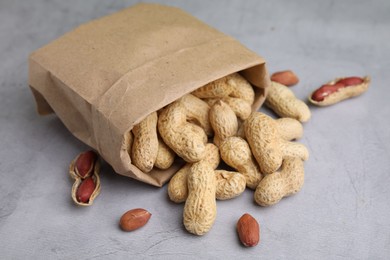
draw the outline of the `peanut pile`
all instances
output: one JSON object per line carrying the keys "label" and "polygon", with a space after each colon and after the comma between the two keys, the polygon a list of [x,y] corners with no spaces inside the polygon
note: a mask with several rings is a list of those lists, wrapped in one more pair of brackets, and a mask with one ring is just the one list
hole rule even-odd
{"label": "peanut pile", "polygon": [[[282,71],[271,75],[271,84],[264,104],[281,117],[276,120],[261,112],[251,112],[255,97],[255,93],[250,83],[237,73],[232,74],[212,82],[186,95],[156,112],[150,114],[125,135],[126,148],[134,165],[147,174],[155,167],[164,170],[171,166],[178,155],[187,163],[173,175],[169,182],[167,190],[170,200],[176,203],[184,203],[183,223],[188,232],[197,235],[203,235],[211,229],[215,221],[217,213],[216,200],[225,200],[232,199],[243,193],[246,188],[254,190],[254,201],[261,206],[268,206],[276,204],[284,197],[297,193],[304,185],[304,161],[308,159],[309,153],[305,145],[293,141],[303,137],[303,123],[310,119],[311,113],[306,103],[296,98],[293,92],[287,86],[296,85],[300,79],[291,71]],[[100,191],[99,166],[98,155],[91,150],[78,155],[70,164],[69,173],[75,181],[72,188],[72,197],[75,203],[82,206],[90,206]],[[319,106],[328,106],[363,93],[369,88],[370,76],[337,78],[323,85],[311,93],[308,99],[312,104]],[[260,240],[259,225],[253,217],[246,213],[237,221],[237,230],[240,241],[245,247],[256,246]],[[146,210],[137,208],[128,211],[122,215],[119,225],[123,231],[132,231],[145,225],[152,215]],[[235,170],[227,170],[226,165]]]}
{"label": "peanut pile", "polygon": [[[256,203],[262,206],[273,205],[286,196],[296,193],[301,189],[304,179],[303,161],[308,159],[308,151],[304,145],[291,141],[301,137],[303,132],[302,123],[310,119],[310,111],[306,104],[296,98],[286,86],[273,82],[265,104],[283,118],[275,119],[261,112],[252,112],[252,107],[255,97],[253,86],[236,72],[210,83],[198,89],[148,116],[132,129],[130,136],[132,143],[130,154],[133,164],[146,173],[151,171],[153,167],[168,169],[177,155],[187,162],[181,169],[174,174],[168,185],[169,199],[176,203],[184,203],[183,222],[188,232],[198,235],[203,235],[211,229],[216,218],[217,208],[216,200],[232,199],[243,193],[246,187],[253,190]],[[221,161],[231,167],[235,171],[223,169]]]}

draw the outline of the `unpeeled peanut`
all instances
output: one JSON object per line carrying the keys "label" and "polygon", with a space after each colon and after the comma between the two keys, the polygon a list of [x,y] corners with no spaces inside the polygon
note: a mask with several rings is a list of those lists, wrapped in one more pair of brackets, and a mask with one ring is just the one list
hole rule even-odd
{"label": "unpeeled peanut", "polygon": [[255,95],[252,87],[250,83],[243,77],[237,73],[233,73],[210,83],[192,92],[192,94],[200,98],[223,98],[228,96],[242,99],[249,103],[250,105],[253,104]]}
{"label": "unpeeled peanut", "polygon": [[158,124],[158,130],[163,140],[175,153],[186,161],[191,163],[196,162],[204,158],[205,154],[205,144],[207,141],[207,137],[204,130],[200,127],[194,124],[187,122],[187,111],[184,105],[180,101],[176,101],[164,108],[159,115]]}
{"label": "unpeeled peanut", "polygon": [[133,141],[133,135],[131,131],[129,131],[124,134],[121,147],[121,150],[125,151],[131,158],[131,152]]}
{"label": "unpeeled peanut", "polygon": [[307,148],[302,144],[290,142],[282,139],[279,133],[275,120],[261,112],[255,112],[245,121],[245,135],[252,152],[258,163],[261,171],[264,174],[270,174],[278,170],[282,163],[283,158],[287,156],[298,156],[303,160],[307,160],[308,156]]}
{"label": "unpeeled peanut", "polygon": [[275,113],[282,117],[288,117],[296,119],[302,122],[306,122],[311,118],[311,113],[307,105],[302,101],[296,98],[293,92],[287,87],[283,85],[276,82],[271,82],[271,86],[268,89],[268,93],[265,102],[266,106],[270,107]]}
{"label": "unpeeled peanut", "polygon": [[216,180],[214,170],[207,162],[202,161],[192,164],[188,178],[188,196],[184,206],[183,217],[183,222],[186,229],[189,232],[196,235],[202,235],[208,232],[211,228],[215,221],[217,212],[216,205]]}
{"label": "unpeeled peanut", "polygon": [[264,206],[269,206],[277,203],[284,197],[291,195],[298,192],[303,185],[304,181],[304,169],[303,162],[300,158],[296,157],[286,157],[283,162],[281,170],[271,174],[265,176],[256,189],[254,194],[254,198],[257,204]]}
{"label": "unpeeled peanut", "polygon": [[283,140],[290,141],[292,140],[301,138],[303,134],[303,127],[301,123],[297,120],[292,118],[280,118],[275,120],[276,125],[279,135]]}
{"label": "unpeeled peanut", "polygon": [[239,74],[238,73],[234,73],[229,76],[228,77],[228,84],[233,85],[233,90],[230,94],[231,97],[234,97],[239,98],[244,100],[250,104],[254,103],[255,94],[253,88],[249,82],[243,77]]}
{"label": "unpeeled peanut", "polygon": [[235,172],[223,170],[215,170],[216,180],[216,199],[221,200],[226,200],[234,198],[238,196],[244,192],[246,185],[246,180],[244,176],[238,172]]}
{"label": "unpeeled peanut", "polygon": [[180,203],[185,202],[188,196],[188,192],[187,183],[188,176],[192,163],[187,163],[173,175],[168,184],[168,195],[170,200],[176,203]]}
{"label": "unpeeled peanut", "polygon": [[158,138],[158,145],[157,156],[155,161],[154,166],[160,169],[167,169],[173,164],[175,157],[175,153],[165,144],[161,138]]}
{"label": "unpeeled peanut", "polygon": [[[172,177],[168,184],[168,193],[170,200],[176,203],[180,203],[185,201],[188,196],[188,192],[187,181],[190,170],[192,163],[187,163],[177,172]],[[220,158],[219,151],[218,147],[213,144],[207,143],[205,150],[205,157],[203,160],[207,162],[213,169],[217,168],[220,162]]]}
{"label": "unpeeled peanut", "polygon": [[[303,127],[301,123],[297,120],[292,118],[279,118],[275,120],[274,120],[279,136],[284,140],[289,141],[301,138],[303,134]],[[241,137],[241,138],[245,139],[245,124],[242,123],[239,127],[238,131],[237,132],[237,136]]]}
{"label": "unpeeled peanut", "polygon": [[222,160],[227,164],[235,169],[245,177],[247,187],[251,189],[255,189],[262,178],[262,174],[257,164],[252,155],[251,150],[247,142],[243,139],[239,137],[230,137],[222,141],[220,147],[220,152]]}
{"label": "unpeeled peanut", "polygon": [[191,94],[187,94],[182,97],[179,101],[183,104],[187,111],[186,115],[189,122],[193,123],[202,127],[207,135],[210,136],[213,134],[213,130],[210,124],[209,117],[209,113],[210,107],[206,102]]}
{"label": "unpeeled peanut", "polygon": [[283,158],[288,157],[297,157],[304,161],[308,160],[309,156],[309,153],[307,149],[303,144],[295,142],[281,141],[280,142],[280,152],[281,150],[283,154]]}
{"label": "unpeeled peanut", "polygon": [[228,83],[229,76],[226,76],[211,82],[197,89],[191,93],[199,98],[220,98],[229,96],[229,95],[233,90],[234,86]]}
{"label": "unpeeled peanut", "polygon": [[230,97],[225,97],[221,98],[214,98],[204,99],[209,105],[211,108],[216,102],[221,101],[225,102],[234,112],[238,118],[242,120],[246,120],[249,116],[251,114],[252,110],[251,104],[250,104],[246,101],[240,98]]}
{"label": "unpeeled peanut", "polygon": [[136,166],[142,171],[146,173],[151,171],[155,163],[157,157],[158,147],[157,124],[158,117],[157,112],[153,112],[138,124],[133,127],[132,131],[134,136],[131,155],[132,163]]}
{"label": "unpeeled peanut", "polygon": [[[246,185],[246,181],[244,176],[238,172],[234,172],[222,170],[215,170],[216,184],[216,199],[223,200],[231,199],[236,197],[240,195],[244,190]],[[168,185],[168,193],[170,200],[176,203],[180,203],[186,201],[188,194],[188,189],[187,185],[188,181],[188,177],[192,164],[188,163],[184,166],[177,172],[174,175],[171,179]],[[206,146],[206,156],[202,161],[206,162],[214,169],[216,169],[220,161],[219,150],[214,144],[208,143]]]}
{"label": "unpeeled peanut", "polygon": [[237,118],[234,112],[227,104],[222,101],[218,101],[211,107],[209,117],[210,123],[214,131],[214,142],[218,147],[220,143],[224,139],[228,137],[233,136],[237,133],[238,127],[238,123]]}

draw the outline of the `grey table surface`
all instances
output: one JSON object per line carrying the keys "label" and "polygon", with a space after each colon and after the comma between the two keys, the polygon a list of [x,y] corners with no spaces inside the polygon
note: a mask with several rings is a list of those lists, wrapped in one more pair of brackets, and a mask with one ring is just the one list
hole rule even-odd
{"label": "grey table surface", "polygon": [[[32,96],[27,84],[28,58],[29,53],[85,22],[112,13],[138,1],[89,1],[1,0],[0,6],[0,259],[197,259],[390,259],[390,253],[390,95],[390,1],[312,1],[308,0],[294,1],[156,1],[161,3],[179,7],[221,31],[234,37],[266,59],[270,72],[292,68],[299,76],[300,84],[291,88],[297,97],[304,100],[311,91],[334,77],[356,75],[372,75],[371,88],[363,95],[326,108],[311,107],[312,119],[304,125],[304,136],[300,141],[310,149],[310,158],[305,163],[305,184],[300,192],[271,207],[259,207],[253,201],[253,192],[248,190],[234,200],[217,202],[218,215],[212,230],[200,238],[186,232],[182,224],[183,205],[172,204],[167,197],[166,187],[156,188],[114,173],[110,166],[104,165],[101,173],[102,191],[92,207],[77,207],[69,197],[72,183],[67,172],[68,164],[77,154],[89,148],[72,136],[56,116],[38,117]],[[261,242],[256,248],[246,248],[240,245],[235,228],[236,220],[246,212],[252,214],[261,224]],[[118,220],[125,211],[137,207],[147,208],[153,215],[148,224],[143,228],[131,233],[122,232],[118,226]]]}

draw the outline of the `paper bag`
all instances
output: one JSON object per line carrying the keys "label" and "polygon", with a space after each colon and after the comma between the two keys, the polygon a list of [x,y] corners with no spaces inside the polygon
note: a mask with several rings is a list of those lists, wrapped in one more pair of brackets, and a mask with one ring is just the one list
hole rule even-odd
{"label": "paper bag", "polygon": [[93,148],[110,164],[117,173],[157,186],[162,186],[181,166],[178,161],[168,170],[153,170],[149,173],[143,173],[133,165],[124,143],[124,136],[138,123],[150,113],[163,107],[184,95],[214,80],[238,71],[253,85],[256,91],[256,99],[252,110],[257,110],[264,101],[266,87],[270,84],[264,59],[243,46],[234,39],[212,28],[179,9],[155,4],[139,4],[108,16],[84,24],[32,53],[29,58],[29,84],[36,100],[38,112],[43,115],[54,112],[74,136]]}

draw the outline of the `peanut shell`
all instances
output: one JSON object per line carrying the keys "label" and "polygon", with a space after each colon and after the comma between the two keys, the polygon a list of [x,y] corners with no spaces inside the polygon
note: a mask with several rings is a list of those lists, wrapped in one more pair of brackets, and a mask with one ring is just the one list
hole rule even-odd
{"label": "peanut shell", "polygon": [[238,172],[235,172],[223,170],[215,170],[216,180],[216,199],[221,200],[225,200],[232,199],[238,196],[244,192],[246,185],[246,180],[244,176]]}
{"label": "peanut shell", "polygon": [[[362,94],[368,90],[371,81],[371,77],[366,75],[363,79],[363,83],[357,85],[344,87],[339,89],[335,92],[326,97],[325,97],[323,101],[316,101],[312,99],[312,94],[313,96],[314,91],[308,96],[308,100],[313,104],[317,106],[327,106],[335,104],[342,101]],[[331,81],[327,83],[332,85],[343,78],[335,78],[337,79]]]}
{"label": "peanut shell", "polygon": [[288,117],[296,119],[302,122],[306,122],[311,118],[311,113],[309,107],[301,100],[297,99],[292,91],[287,87],[283,85],[273,81],[272,80],[271,85],[268,89],[268,93],[265,101],[265,105],[269,107],[277,114],[281,117]]}
{"label": "peanut shell", "polygon": [[216,180],[214,170],[207,162],[202,161],[192,164],[188,178],[188,196],[184,206],[183,217],[183,222],[186,229],[189,232],[196,235],[203,235],[209,231],[215,222],[217,212],[216,205]]}

